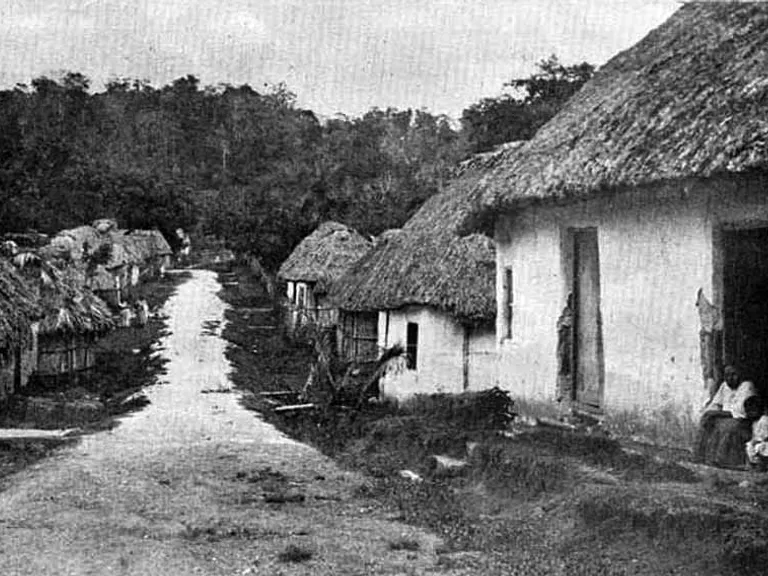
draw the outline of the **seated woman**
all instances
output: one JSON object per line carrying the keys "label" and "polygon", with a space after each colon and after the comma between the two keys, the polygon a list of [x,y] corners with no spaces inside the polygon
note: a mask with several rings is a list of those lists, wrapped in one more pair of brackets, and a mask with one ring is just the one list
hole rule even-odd
{"label": "seated woman", "polygon": [[732,366],[727,366],[724,372],[725,380],[705,406],[695,450],[695,461],[725,467],[742,467],[746,465],[745,445],[752,437],[752,420],[759,416],[760,402],[756,388],[751,381],[741,381],[738,370]]}

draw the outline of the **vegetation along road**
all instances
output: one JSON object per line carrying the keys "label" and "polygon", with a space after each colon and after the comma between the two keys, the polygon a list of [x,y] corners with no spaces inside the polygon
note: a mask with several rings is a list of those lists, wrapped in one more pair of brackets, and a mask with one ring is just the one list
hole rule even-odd
{"label": "vegetation along road", "polygon": [[[384,510],[358,494],[362,479],[354,473],[343,471],[313,449],[293,441],[240,406],[239,393],[232,391],[221,333],[226,306],[217,295],[220,285],[212,272],[196,271],[165,304],[170,330],[158,349],[170,362],[162,383],[147,390],[152,404],[125,419],[117,428],[85,437],[79,445],[67,449],[11,478],[8,488],[0,494],[0,572],[4,575],[163,574],[419,574],[434,570],[436,537],[388,518]],[[418,542],[418,555],[401,546],[397,542]]]}

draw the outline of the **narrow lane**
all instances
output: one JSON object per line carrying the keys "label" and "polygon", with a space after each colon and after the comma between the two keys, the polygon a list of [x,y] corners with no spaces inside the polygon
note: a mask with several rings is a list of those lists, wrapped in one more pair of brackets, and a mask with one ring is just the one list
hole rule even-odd
{"label": "narrow lane", "polygon": [[[85,437],[80,444],[18,474],[0,497],[0,575],[159,574],[419,574],[434,568],[436,538],[387,519],[384,513],[354,495],[363,478],[343,471],[313,449],[291,440],[241,406],[228,376],[230,369],[221,335],[226,307],[217,295],[220,286],[214,273],[198,270],[167,302],[165,311],[169,316],[169,332],[156,351],[169,360],[163,382],[146,391],[152,403],[142,411],[126,417],[116,429]],[[273,488],[304,496],[304,502],[278,505],[265,503],[262,495]],[[302,563],[281,563],[277,556],[291,544],[312,552],[312,558]],[[406,535],[422,543],[419,555],[390,550],[387,544]]]}

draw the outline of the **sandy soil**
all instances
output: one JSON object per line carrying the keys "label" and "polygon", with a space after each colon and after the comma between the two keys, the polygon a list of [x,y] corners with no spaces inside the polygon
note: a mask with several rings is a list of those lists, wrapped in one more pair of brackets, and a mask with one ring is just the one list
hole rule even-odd
{"label": "sandy soil", "polygon": [[[241,407],[228,375],[230,370],[221,333],[226,305],[216,295],[220,287],[213,273],[197,270],[166,304],[170,331],[157,350],[170,361],[164,381],[148,390],[151,405],[125,419],[114,430],[85,437],[81,443],[10,478],[0,497],[0,575],[132,574],[141,575],[236,574],[419,574],[441,570],[436,565],[436,537],[395,521],[371,501],[354,495],[364,479],[341,469],[313,449],[291,440]],[[279,555],[292,545],[312,554],[304,563],[281,560]],[[390,544],[403,539],[419,542],[419,551],[392,550]],[[304,497],[302,502],[267,503],[263,494]]]}

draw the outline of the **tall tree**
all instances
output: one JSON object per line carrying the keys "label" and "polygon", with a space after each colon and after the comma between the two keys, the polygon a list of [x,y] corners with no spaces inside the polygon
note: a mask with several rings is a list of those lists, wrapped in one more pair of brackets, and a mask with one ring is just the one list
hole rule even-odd
{"label": "tall tree", "polygon": [[462,128],[473,152],[487,151],[500,144],[518,140],[527,140],[533,137],[537,130],[554,116],[565,104],[595,73],[594,66],[585,62],[567,66],[562,64],[555,55],[539,62],[537,72],[526,78],[511,79],[502,86],[507,92],[492,98],[485,98],[464,110],[462,114]]}

